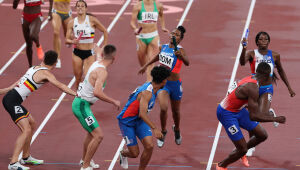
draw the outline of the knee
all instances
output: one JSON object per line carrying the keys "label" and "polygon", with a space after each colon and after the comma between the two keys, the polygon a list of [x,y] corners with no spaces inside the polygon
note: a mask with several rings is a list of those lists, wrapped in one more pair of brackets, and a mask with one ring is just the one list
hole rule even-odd
{"label": "knee", "polygon": [[242,147],[237,150],[238,152],[239,154],[240,152],[240,156],[242,156],[246,154],[248,150],[247,146],[246,145]]}
{"label": "knee", "polygon": [[33,42],[30,40],[26,40],[26,48],[30,48],[31,50]]}
{"label": "knee", "polygon": [[266,140],[267,140],[268,136],[268,134],[266,132],[262,134],[259,138],[261,141],[262,142]]}
{"label": "knee", "polygon": [[38,35],[33,34],[29,34],[31,35],[29,36],[31,40],[38,40]]}
{"label": "knee", "polygon": [[139,150],[133,150],[135,151],[130,151],[132,158],[137,158],[139,155]]}
{"label": "knee", "polygon": [[148,151],[152,151],[154,146],[153,147],[153,143],[149,144],[146,144],[144,147],[145,150]]}
{"label": "knee", "polygon": [[24,127],[23,134],[25,134],[26,136],[30,136],[32,133],[33,132],[31,127],[26,127],[25,129]]}
{"label": "knee", "polygon": [[55,38],[59,38],[60,36],[60,31],[58,30],[54,30],[54,32],[53,33]]}
{"label": "knee", "polygon": [[168,107],[164,105],[161,105],[160,108],[161,114],[167,114]]}
{"label": "knee", "polygon": [[180,116],[180,111],[176,109],[177,110],[172,110],[173,115]]}
{"label": "knee", "polygon": [[104,135],[100,134],[96,134],[98,135],[93,136],[94,140],[95,140],[100,143],[103,139],[104,137]]}

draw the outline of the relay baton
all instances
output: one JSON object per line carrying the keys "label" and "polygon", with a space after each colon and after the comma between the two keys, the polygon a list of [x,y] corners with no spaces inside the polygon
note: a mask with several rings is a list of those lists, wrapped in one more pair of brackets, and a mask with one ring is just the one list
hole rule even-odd
{"label": "relay baton", "polygon": [[142,27],[140,27],[137,32],[137,34],[140,34],[141,30],[142,32]]}
{"label": "relay baton", "polygon": [[172,36],[172,42],[174,46],[174,50],[177,51],[178,49],[177,50],[177,45],[175,36]]}
{"label": "relay baton", "polygon": [[[77,39],[78,40],[80,40],[83,34],[83,33],[82,31]],[[74,43],[73,48],[76,48],[78,46],[75,44]]]}
{"label": "relay baton", "polygon": [[[245,35],[245,37],[243,37],[247,40],[249,33],[249,29],[247,28]],[[246,46],[247,44],[247,42],[243,42],[243,46]]]}

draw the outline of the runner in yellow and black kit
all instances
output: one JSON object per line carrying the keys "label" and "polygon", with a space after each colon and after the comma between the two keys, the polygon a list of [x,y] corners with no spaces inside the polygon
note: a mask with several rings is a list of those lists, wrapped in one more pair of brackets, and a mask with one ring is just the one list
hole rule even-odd
{"label": "runner in yellow and black kit", "polygon": [[[140,65],[141,66],[145,65],[147,61],[151,60],[159,50],[159,37],[157,29],[157,22],[160,18],[161,27],[164,32],[169,32],[165,27],[165,22],[163,14],[163,5],[154,0],[144,0],[138,2],[133,9],[132,16],[130,24],[136,36],[137,49],[137,53]],[[150,73],[154,65],[147,68],[147,82],[151,82],[152,78]],[[138,26],[136,26],[136,21],[138,22]]]}
{"label": "runner in yellow and black kit", "polygon": [[61,47],[60,30],[61,26],[63,26],[64,34],[65,37],[66,35],[68,22],[72,19],[72,13],[70,5],[70,0],[54,0],[54,2],[52,10],[52,19],[53,17],[52,24],[54,33],[53,40],[53,46],[54,50],[58,53],[58,61],[56,65],[56,68],[61,68],[61,64],[60,55]]}

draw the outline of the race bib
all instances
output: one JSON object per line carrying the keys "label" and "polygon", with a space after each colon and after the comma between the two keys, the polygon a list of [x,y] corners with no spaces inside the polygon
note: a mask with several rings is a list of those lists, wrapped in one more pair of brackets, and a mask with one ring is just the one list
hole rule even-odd
{"label": "race bib", "polygon": [[85,119],[85,120],[88,126],[92,125],[95,121],[93,117],[91,116],[90,116]]}
{"label": "race bib", "polygon": [[26,0],[26,3],[33,3],[40,2],[40,0]]}
{"label": "race bib", "polygon": [[240,131],[235,127],[237,126],[233,125],[229,127],[228,130],[231,134],[232,135],[236,134],[236,133]]}
{"label": "race bib", "polygon": [[165,55],[168,53],[160,53],[159,56],[159,60],[160,64],[164,65],[165,66],[166,66],[171,69],[174,61],[174,58],[168,55]]}
{"label": "race bib", "polygon": [[234,83],[229,87],[227,94],[229,94],[237,88],[238,86],[236,81],[232,82]]}
{"label": "race bib", "polygon": [[14,108],[15,110],[16,115],[17,114],[24,113],[23,109],[19,106],[15,106]]}
{"label": "race bib", "polygon": [[156,12],[143,12],[142,15],[142,22],[146,23],[151,22],[156,22],[158,19],[158,13]]}

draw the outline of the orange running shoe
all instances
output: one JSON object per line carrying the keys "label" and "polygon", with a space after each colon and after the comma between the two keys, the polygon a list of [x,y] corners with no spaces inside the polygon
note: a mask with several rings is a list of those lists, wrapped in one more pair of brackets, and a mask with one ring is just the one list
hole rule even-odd
{"label": "orange running shoe", "polygon": [[227,168],[219,167],[217,162],[216,166],[216,170],[227,170]]}
{"label": "orange running shoe", "polygon": [[245,154],[241,159],[243,164],[245,167],[249,167],[249,165],[250,167],[249,162],[247,158]]}
{"label": "orange running shoe", "polygon": [[39,60],[43,60],[44,56],[44,54],[41,44],[38,48],[37,46],[37,55]]}

